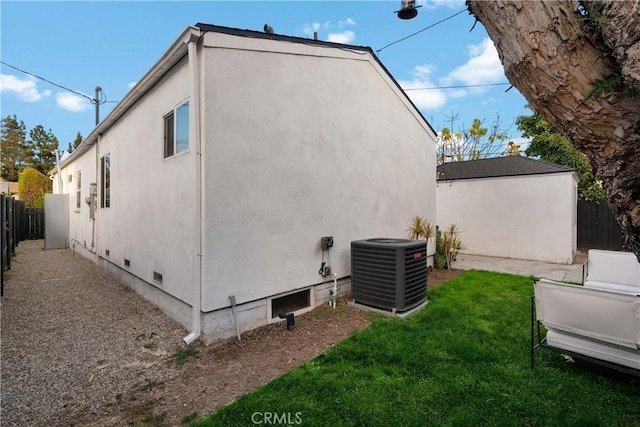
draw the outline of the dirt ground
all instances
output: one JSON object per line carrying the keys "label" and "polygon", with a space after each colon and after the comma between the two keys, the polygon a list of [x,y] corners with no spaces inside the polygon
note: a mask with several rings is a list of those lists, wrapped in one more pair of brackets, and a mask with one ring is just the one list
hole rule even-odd
{"label": "dirt ground", "polygon": [[[191,420],[208,414],[309,360],[357,331],[370,326],[369,313],[348,306],[346,300],[342,300],[336,310],[324,305],[304,315],[296,317],[296,327],[288,331],[284,323],[273,324],[243,333],[240,340],[230,339],[210,346],[196,345],[197,354],[187,360],[175,377],[165,382],[156,382],[150,376],[147,382],[115,398],[113,415],[82,424],[96,426],[118,426],[139,424],[180,426]],[[430,289],[461,274],[463,270],[435,270],[429,273],[428,282]],[[166,363],[174,368],[176,363],[175,358],[167,357]]]}

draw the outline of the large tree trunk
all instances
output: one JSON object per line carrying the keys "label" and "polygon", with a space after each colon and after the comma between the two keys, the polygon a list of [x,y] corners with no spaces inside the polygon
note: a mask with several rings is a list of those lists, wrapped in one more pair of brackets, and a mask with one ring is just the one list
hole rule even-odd
{"label": "large tree trunk", "polygon": [[[640,258],[640,95],[630,97],[623,92],[625,88],[640,89],[640,2],[628,0],[590,1],[531,1],[467,0],[469,11],[485,26],[499,53],[508,79],[524,96],[535,110],[543,116],[557,131],[562,133],[582,152],[588,156],[597,178],[601,180],[610,206],[625,236],[625,246]],[[584,98],[594,86],[593,82],[614,74],[623,76],[624,88],[595,97]],[[590,14],[583,17],[577,10],[581,4]]]}

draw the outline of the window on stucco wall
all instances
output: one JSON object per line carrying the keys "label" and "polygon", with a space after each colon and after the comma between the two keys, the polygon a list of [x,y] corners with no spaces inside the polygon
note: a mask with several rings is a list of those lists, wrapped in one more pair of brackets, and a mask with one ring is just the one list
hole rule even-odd
{"label": "window on stucco wall", "polygon": [[81,173],[80,171],[75,175],[77,175],[76,180],[76,208],[79,209],[81,208]]}
{"label": "window on stucco wall", "polygon": [[189,146],[189,103],[185,102],[169,113],[164,116],[164,158],[167,158],[179,153],[187,150]]}
{"label": "window on stucco wall", "polygon": [[110,208],[110,153],[101,158],[101,208]]}

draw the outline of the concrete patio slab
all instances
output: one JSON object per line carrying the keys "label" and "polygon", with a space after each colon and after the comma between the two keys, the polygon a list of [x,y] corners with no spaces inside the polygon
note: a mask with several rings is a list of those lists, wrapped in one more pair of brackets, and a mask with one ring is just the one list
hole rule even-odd
{"label": "concrete patio slab", "polygon": [[578,283],[582,283],[584,254],[578,253],[573,264],[561,264],[539,261],[505,258],[491,257],[467,254],[459,254],[457,260],[453,266],[457,269],[467,270],[474,269],[483,270],[543,278],[558,281]]}

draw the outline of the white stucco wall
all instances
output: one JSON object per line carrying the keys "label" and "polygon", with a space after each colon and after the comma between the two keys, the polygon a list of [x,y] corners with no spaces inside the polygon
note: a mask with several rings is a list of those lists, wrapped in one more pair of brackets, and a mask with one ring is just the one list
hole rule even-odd
{"label": "white stucco wall", "polygon": [[263,40],[242,39],[216,34],[206,34],[205,45],[228,45],[235,49],[204,48],[206,100],[204,125],[206,169],[206,265],[203,311],[215,310],[229,305],[228,295],[234,294],[239,304],[325,281],[318,273],[321,263],[320,237],[334,236],[334,246],[330,252],[334,271],[341,277],[350,275],[350,241],[373,237],[404,237],[411,216],[419,214],[435,222],[435,168],[434,135],[380,68],[366,55],[341,50]]}
{"label": "white stucco wall", "polygon": [[193,280],[194,244],[193,222],[196,205],[194,156],[193,149],[165,159],[163,153],[163,116],[187,100],[190,90],[188,68],[185,61],[151,92],[116,125],[103,135],[98,145],[99,157],[109,153],[111,157],[111,208],[98,209],[98,237],[100,250],[110,249],[110,261],[122,266],[125,258],[131,261],[130,271],[147,282],[157,285],[153,279],[154,271],[163,275],[163,282],[160,286],[163,290],[185,301],[190,301]]}
{"label": "white stucco wall", "polygon": [[[202,238],[202,288],[203,334],[218,338],[234,332],[228,296],[235,295],[242,330],[267,323],[269,297],[330,281],[318,274],[322,258],[319,238],[333,235],[335,244],[330,253],[333,269],[341,278],[350,276],[350,241],[374,237],[404,237],[411,217],[418,214],[435,224],[435,134],[378,63],[365,52],[207,33],[203,43],[198,49],[200,58],[201,128],[203,159],[202,204],[203,226],[199,236],[196,232],[197,187],[195,143],[191,140],[189,151],[163,160],[163,116],[189,98],[191,81],[186,57],[98,138],[98,142],[65,166],[62,177],[82,169],[82,206],[78,213],[70,210],[70,238],[88,246],[78,252],[90,257],[141,294],[162,307],[189,328],[198,239]],[[95,234],[84,199],[89,195],[89,182],[96,182],[102,191],[98,159],[108,153],[111,158],[111,208],[97,208]],[[324,285],[313,288],[314,301],[325,299],[330,286]],[[153,271],[163,274],[163,285],[153,282]]]}
{"label": "white stucco wall", "polygon": [[[83,204],[80,212],[75,212],[75,197],[70,197],[70,238],[90,246],[93,232],[88,207],[83,201],[89,194],[89,182],[98,183],[98,203],[94,252],[99,256],[176,298],[190,303],[192,294],[194,251],[195,181],[195,157],[192,149],[167,159],[163,156],[163,116],[188,99],[190,88],[190,80],[186,59],[170,73],[114,126],[110,127],[90,149],[62,170],[63,191],[67,191],[66,176],[82,169]],[[101,186],[99,157],[110,154],[111,172],[111,207],[100,208]],[[154,282],[154,271],[163,275],[162,284]],[[125,259],[129,260],[130,266],[125,267]]]}
{"label": "white stucco wall", "polygon": [[437,220],[442,229],[453,222],[460,230],[465,253],[501,257],[547,261],[559,263],[572,263],[576,247],[576,227],[577,181],[573,172],[551,174],[445,181],[439,181],[437,185]]}

